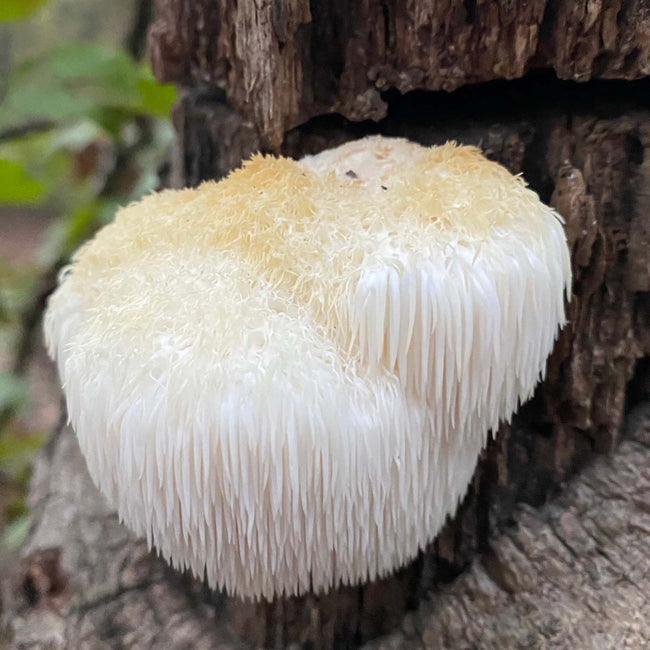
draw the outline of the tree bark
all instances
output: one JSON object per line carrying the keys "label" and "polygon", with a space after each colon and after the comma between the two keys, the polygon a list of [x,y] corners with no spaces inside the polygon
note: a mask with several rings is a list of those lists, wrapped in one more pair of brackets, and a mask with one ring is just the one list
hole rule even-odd
{"label": "tree bark", "polygon": [[203,0],[157,0],[157,18],[151,31],[151,48],[155,71],[164,80],[191,85],[207,83],[225,88],[232,104],[257,127],[264,141],[279,148],[285,132],[314,116],[336,112],[354,121],[385,118],[388,107],[381,93],[392,88],[403,93],[418,89],[451,91],[469,83],[519,78],[532,68],[552,68],[560,78],[581,81],[597,78],[637,79],[650,73],[650,10],[646,0],[615,0],[582,3],[556,0],[531,0],[527,2],[479,2],[475,0],[430,2],[383,0],[310,2],[306,0],[250,0],[246,2]]}
{"label": "tree bark", "polygon": [[[35,522],[17,578],[23,596],[7,598],[15,647],[209,647],[240,648],[235,630],[256,644],[281,647],[294,640],[306,648],[355,647],[383,633],[374,648],[644,647],[648,640],[648,576],[643,560],[650,534],[648,457],[650,380],[650,83],[650,3],[645,0],[578,3],[555,0],[520,3],[429,3],[363,2],[158,0],[149,43],[157,76],[184,86],[174,117],[179,139],[178,178],[189,186],[222,176],[259,148],[299,157],[368,133],[402,136],[430,145],[452,139],[481,147],[486,155],[525,177],[542,198],[563,214],[573,259],[574,285],[568,324],[557,343],[544,384],[489,444],[460,512],[418,559],[391,578],[361,587],[344,587],[327,594],[250,605],[208,594],[198,582],[167,569],[126,533],[89,483],[71,431],[60,431],[38,463],[33,492]],[[559,499],[535,511],[569,479],[584,468]],[[617,448],[626,418],[631,432]],[[441,586],[458,576],[474,560],[472,566],[451,586]]]}
{"label": "tree bark", "polygon": [[[644,648],[650,644],[650,574],[646,557],[650,535],[650,401],[629,413],[627,434],[613,455],[598,457],[556,500],[541,509],[518,505],[514,514],[518,523],[496,539],[469,571],[424,601],[415,611],[403,616],[394,632],[369,643],[366,650],[457,650],[481,648]],[[66,427],[55,435],[36,463],[31,500],[35,522],[25,547],[23,562],[4,583],[5,621],[11,637],[10,650],[139,648],[243,650],[247,647],[232,630],[232,622],[241,604],[208,594],[198,581],[175,573],[146,549],[146,543],[127,532],[92,484],[72,431]],[[293,618],[287,616],[288,603],[275,603],[275,617],[249,621],[255,633],[265,632],[265,643],[282,646],[292,637],[310,648],[355,647],[355,637],[373,628],[386,613],[371,597],[363,601],[337,594],[338,606],[356,630],[347,630],[323,616],[323,604],[307,597]]]}

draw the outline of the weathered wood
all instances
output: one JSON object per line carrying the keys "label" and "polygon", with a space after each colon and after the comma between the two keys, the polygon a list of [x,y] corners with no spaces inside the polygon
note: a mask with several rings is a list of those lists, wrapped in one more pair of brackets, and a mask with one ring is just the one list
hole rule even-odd
{"label": "weathered wood", "polygon": [[399,632],[368,645],[368,650],[428,649],[445,650],[537,648],[613,650],[650,647],[650,602],[647,597],[650,574],[648,563],[648,537],[650,533],[650,466],[650,403],[631,412],[628,422],[628,435],[612,457],[599,459],[568,487],[560,498],[539,511],[526,507],[517,508],[518,523],[497,540],[486,555],[455,583],[423,605],[415,614],[406,618]]}
{"label": "weathered wood", "polygon": [[[401,620],[398,630],[367,645],[368,650],[460,650],[474,648],[642,648],[650,644],[650,574],[646,557],[650,536],[650,403],[645,403],[628,417],[628,435],[611,457],[600,457],[570,484],[560,499],[537,511],[524,505],[516,511],[517,525],[495,540],[484,557],[454,583],[433,596]],[[72,431],[65,429],[56,434],[36,464],[31,498],[35,522],[24,550],[24,561],[4,584],[4,622],[10,635],[9,650],[139,648],[243,650],[246,646],[236,639],[229,626],[235,604],[209,598],[197,581],[173,573],[122,526],[91,483]],[[277,617],[287,627],[274,629],[275,635],[266,641],[280,645],[293,635],[292,624],[311,637],[310,648],[354,647],[355,635],[319,618],[323,611],[307,601],[300,615],[311,619],[311,628],[284,616]],[[355,611],[357,604],[349,599],[346,606]]]}
{"label": "weathered wood", "polygon": [[467,84],[498,79],[516,79],[532,68],[552,68],[560,78],[582,81],[594,78],[636,79],[650,73],[650,7],[647,0],[620,0],[585,2],[530,0],[526,2],[427,1],[370,0],[366,2],[290,0],[157,0],[157,16],[150,39],[154,69],[160,78],[188,85],[208,83],[223,87],[240,114],[253,121],[265,140],[273,147],[279,147],[286,131],[316,115],[337,112],[352,120],[382,119],[388,107],[382,94],[392,87],[404,93],[416,89],[453,90]]}

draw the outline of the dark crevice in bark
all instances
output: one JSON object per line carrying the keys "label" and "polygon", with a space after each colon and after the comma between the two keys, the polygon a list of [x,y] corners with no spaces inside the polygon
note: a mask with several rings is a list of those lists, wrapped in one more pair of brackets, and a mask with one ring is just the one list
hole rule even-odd
{"label": "dark crevice in bark", "polygon": [[[296,157],[350,140],[372,134],[408,137],[429,145],[442,143],[448,139],[456,139],[463,143],[482,146],[488,156],[500,160],[499,152],[485,150],[485,129],[490,126],[517,124],[520,137],[524,138],[525,150],[521,171],[545,202],[549,202],[553,191],[553,171],[545,166],[544,153],[550,130],[554,128],[558,115],[565,115],[567,130],[575,116],[594,115],[601,119],[612,119],[631,111],[650,107],[650,79],[628,82],[598,80],[581,83],[560,80],[551,72],[532,72],[521,80],[488,82],[462,88],[451,93],[443,91],[415,91],[403,95],[393,90],[381,95],[388,106],[388,116],[379,122],[369,120],[354,122],[336,113],[318,116],[287,132],[281,153]],[[187,141],[183,147],[183,172],[189,184],[195,185],[204,180],[218,178],[237,165],[241,156],[246,157],[256,150],[263,149],[260,138],[252,126],[248,126],[247,150],[228,146],[242,120],[228,105],[224,91],[207,86],[187,89],[182,100],[183,124],[178,125],[181,136],[186,135]],[[629,151],[631,162],[641,164],[644,149],[638,138]],[[232,116],[227,130],[222,127],[225,112]]]}
{"label": "dark crevice in bark", "polygon": [[[395,90],[382,93],[382,98],[388,105],[388,117],[378,122],[369,120],[353,122],[338,114],[332,113],[315,117],[288,132],[285,141],[285,151],[297,133],[319,135],[340,134],[348,139],[374,134],[405,136],[408,130],[423,126],[444,127],[440,136],[429,144],[439,144],[450,127],[465,128],[473,123],[508,122],[537,119],[541,116],[564,112],[570,114],[593,114],[603,119],[618,117],[633,109],[650,108],[650,78],[636,81],[596,80],[579,83],[559,79],[551,70],[532,71],[520,79],[509,81],[493,81],[466,86],[452,92],[418,90],[403,94]],[[643,155],[643,146],[636,146],[634,160]]]}
{"label": "dark crevice in bark", "polygon": [[476,20],[477,16],[477,0],[463,0],[463,3],[466,14],[465,20],[467,24],[474,24]]}
{"label": "dark crevice in bark", "polygon": [[[626,413],[637,407],[641,403],[650,401],[650,357],[646,357],[639,360],[634,373],[628,384],[626,392]],[[641,296],[644,301],[650,301],[650,294],[642,294]]]}

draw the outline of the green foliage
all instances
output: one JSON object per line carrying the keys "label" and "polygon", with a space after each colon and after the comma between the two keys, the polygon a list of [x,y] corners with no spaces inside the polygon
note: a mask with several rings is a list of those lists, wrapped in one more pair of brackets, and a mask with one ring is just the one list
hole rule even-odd
{"label": "green foliage", "polygon": [[41,6],[45,4],[46,0],[3,0],[0,3],[0,23],[6,22],[10,22],[26,18],[38,10]]}
{"label": "green foliage", "polygon": [[[15,357],[33,341],[44,296],[52,289],[57,269],[67,262],[74,250],[114,216],[116,209],[159,187],[158,171],[165,160],[173,138],[169,116],[177,94],[173,86],[157,83],[148,67],[123,50],[90,44],[75,44],[55,48],[12,69],[0,106],[0,205],[31,206],[54,216],[35,263],[18,269],[0,259],[0,349],[0,360]],[[0,492],[11,497],[0,498],[0,524],[8,523],[0,542],[5,548],[20,544],[30,524],[24,498],[31,459],[43,440],[42,432],[28,430],[20,417],[30,409],[29,385],[23,375],[26,364],[19,358],[8,372],[0,373]],[[0,21],[18,20],[37,10],[45,0],[0,0]]]}
{"label": "green foliage", "polygon": [[3,499],[3,517],[8,523],[0,539],[0,549],[11,551],[17,549],[26,537],[30,521],[26,501],[26,497],[32,461],[35,454],[45,441],[44,436],[36,433],[5,433],[0,439],[0,492],[3,483],[11,488],[12,495]]}
{"label": "green foliage", "polygon": [[36,269],[30,268],[17,269],[4,260],[0,259],[0,346],[7,348],[13,341],[10,335],[17,325],[20,313],[27,308],[31,294],[34,288]]}
{"label": "green foliage", "polygon": [[123,118],[128,118],[138,114],[146,114],[158,117],[167,117],[175,98],[174,86],[157,84],[147,67],[134,61],[126,52],[92,44],[75,44],[57,48],[34,60],[25,62],[12,71],[9,80],[9,89],[0,110],[0,128],[19,122],[40,120],[67,121],[90,118],[102,124],[104,112],[116,109],[124,113]]}
{"label": "green foliage", "polygon": [[33,203],[38,201],[43,195],[45,187],[42,183],[32,178],[21,164],[8,160],[0,159],[0,203],[12,204],[19,203]]}
{"label": "green foliage", "polygon": [[6,434],[0,440],[0,461],[4,474],[16,481],[24,481],[27,477],[29,468],[34,452],[38,450],[43,443],[44,439],[42,435],[34,434],[30,435]]}
{"label": "green foliage", "polygon": [[168,117],[176,98],[176,88],[171,84],[160,84],[152,77],[148,69],[143,69],[138,80],[138,88],[140,95],[140,103],[138,107],[139,111],[161,118]]}

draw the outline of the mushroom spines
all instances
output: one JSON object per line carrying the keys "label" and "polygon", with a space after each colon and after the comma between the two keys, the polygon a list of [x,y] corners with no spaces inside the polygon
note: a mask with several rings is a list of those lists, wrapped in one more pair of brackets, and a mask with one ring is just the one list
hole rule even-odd
{"label": "mushroom spines", "polygon": [[408,560],[433,537],[464,494],[487,435],[532,394],[564,318],[564,293],[570,286],[570,264],[564,234],[557,216],[516,178],[472,149],[449,145],[429,150],[407,141],[373,137],[300,161],[258,155],[220,182],[185,191],[169,191],[128,206],[77,255],[50,302],[44,325],[51,352],[57,359],[70,414],[92,477],[127,524],[177,566],[186,566],[231,593],[254,598],[321,590],[386,574]]}

